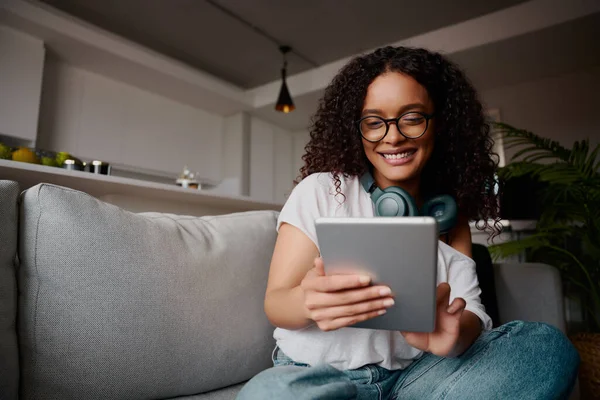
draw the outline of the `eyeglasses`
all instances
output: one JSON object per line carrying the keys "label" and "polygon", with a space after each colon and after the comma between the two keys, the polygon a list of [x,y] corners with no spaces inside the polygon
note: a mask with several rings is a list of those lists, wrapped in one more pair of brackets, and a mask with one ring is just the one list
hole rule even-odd
{"label": "eyeglasses", "polygon": [[411,139],[416,139],[424,135],[428,128],[429,120],[433,118],[434,114],[427,114],[420,112],[407,112],[396,118],[387,119],[377,116],[368,116],[361,118],[358,122],[358,127],[362,137],[369,142],[377,142],[383,139],[387,134],[389,130],[389,123],[394,122],[399,132],[405,137]]}

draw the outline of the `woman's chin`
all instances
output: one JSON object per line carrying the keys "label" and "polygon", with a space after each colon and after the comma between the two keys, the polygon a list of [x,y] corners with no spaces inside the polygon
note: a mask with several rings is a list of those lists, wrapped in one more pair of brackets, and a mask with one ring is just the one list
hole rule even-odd
{"label": "woman's chin", "polygon": [[400,166],[392,167],[386,165],[376,167],[382,177],[391,183],[400,184],[404,182],[408,182],[414,180],[418,173],[413,167],[409,166]]}

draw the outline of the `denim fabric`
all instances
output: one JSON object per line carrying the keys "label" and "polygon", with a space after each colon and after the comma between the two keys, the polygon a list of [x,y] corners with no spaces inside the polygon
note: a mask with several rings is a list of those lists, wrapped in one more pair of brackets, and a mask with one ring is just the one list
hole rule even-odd
{"label": "denim fabric", "polygon": [[576,378],[580,359],[576,351],[564,334],[552,326],[540,323],[514,321],[482,334],[468,350],[459,357],[451,358],[440,357],[427,353],[403,370],[390,371],[375,365],[368,365],[354,370],[340,371],[328,365],[309,365],[296,363],[276,348],[273,354],[274,367],[262,372],[249,381],[238,394],[238,399],[393,399],[567,399],[572,389]]}

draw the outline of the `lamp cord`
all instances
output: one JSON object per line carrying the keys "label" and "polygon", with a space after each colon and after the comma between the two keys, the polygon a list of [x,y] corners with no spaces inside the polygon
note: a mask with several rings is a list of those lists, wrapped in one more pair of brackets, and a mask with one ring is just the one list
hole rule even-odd
{"label": "lamp cord", "polygon": [[[283,44],[277,39],[257,26],[246,20],[237,14],[218,3],[214,0],[204,0],[209,4],[220,11],[234,19],[250,28],[260,35],[266,38],[270,41],[274,43],[280,48]],[[290,52],[294,53],[296,56],[315,67],[319,66],[317,63],[306,56],[290,48]]]}

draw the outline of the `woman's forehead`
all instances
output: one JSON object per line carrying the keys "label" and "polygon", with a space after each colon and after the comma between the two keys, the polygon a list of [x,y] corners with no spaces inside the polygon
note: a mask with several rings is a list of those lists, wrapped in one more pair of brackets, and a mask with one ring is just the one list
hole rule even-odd
{"label": "woman's forehead", "polygon": [[383,111],[408,105],[416,105],[421,104],[427,107],[432,103],[426,89],[413,78],[407,75],[396,72],[389,72],[379,76],[369,85],[365,101],[363,105],[363,109],[378,109]]}

